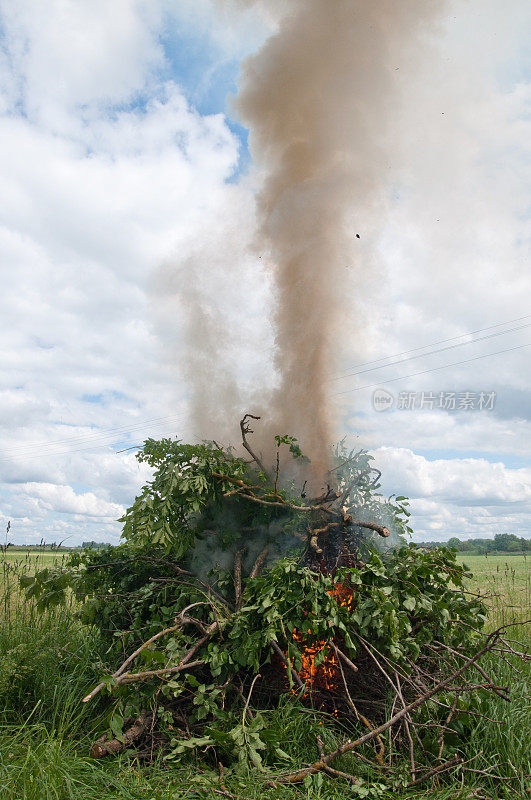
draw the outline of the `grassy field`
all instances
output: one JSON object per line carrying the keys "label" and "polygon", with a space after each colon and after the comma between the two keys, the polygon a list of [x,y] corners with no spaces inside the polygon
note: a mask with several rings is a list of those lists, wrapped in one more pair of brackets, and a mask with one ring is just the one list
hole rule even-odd
{"label": "grassy field", "polygon": [[54,565],[65,561],[69,554],[65,551],[54,551],[50,550],[44,551],[39,551],[31,549],[24,550],[20,549],[13,550],[11,548],[0,554],[0,563],[16,564],[20,566],[25,566],[34,572],[47,566]]}
{"label": "grassy field", "polygon": [[[95,761],[87,756],[90,746],[101,730],[106,701],[88,708],[79,701],[101,676],[98,633],[79,625],[71,608],[58,608],[39,615],[32,603],[21,598],[17,588],[19,576],[53,564],[58,554],[13,552],[0,555],[0,798],[8,800],[192,800],[227,797],[231,800],[311,800],[335,800],[364,797],[385,800],[497,800],[530,797],[531,791],[523,782],[486,781],[470,773],[463,786],[440,784],[402,793],[387,789],[380,778],[354,756],[346,757],[338,767],[364,776],[359,786],[321,776],[312,786],[270,788],[242,772],[226,773],[224,782],[211,770],[189,758],[181,764],[167,764],[161,757],[152,764],[139,763],[132,752],[109,760]],[[495,697],[485,701],[484,716],[505,720],[506,726],[480,719],[473,735],[473,748],[483,753],[477,765],[512,764],[516,773],[531,773],[531,717],[528,704],[530,665],[515,673],[503,662],[495,664],[500,685],[510,685],[514,700],[510,705]],[[474,573],[467,590],[483,594],[491,612],[490,626],[531,618],[529,558],[518,556],[462,556]],[[315,738],[319,732],[333,745],[333,735],[321,722],[307,714],[289,715],[274,711],[285,739],[281,747],[300,764],[316,758]],[[511,633],[514,638],[530,644],[529,628],[523,627]]]}
{"label": "grassy field", "polygon": [[5,616],[8,606],[13,605],[20,607],[21,598],[18,588],[20,577],[24,575],[32,575],[45,568],[63,564],[67,560],[68,554],[64,552],[43,551],[39,552],[32,550],[9,550],[0,553],[0,600]]}
{"label": "grassy field", "polygon": [[463,553],[458,555],[458,561],[465,564],[472,570],[474,577],[469,583],[468,587],[469,591],[475,591],[482,595],[488,608],[493,625],[503,625],[517,621],[523,621],[531,618],[531,556],[521,555],[471,555]]}

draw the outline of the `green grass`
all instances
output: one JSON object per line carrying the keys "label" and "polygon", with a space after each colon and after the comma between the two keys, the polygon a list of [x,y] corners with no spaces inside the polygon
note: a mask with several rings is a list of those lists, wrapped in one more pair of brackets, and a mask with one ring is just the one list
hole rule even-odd
{"label": "green grass", "polygon": [[24,566],[34,572],[47,566],[53,566],[57,563],[63,563],[70,554],[64,551],[43,551],[23,549],[13,549],[9,548],[7,551],[0,553],[0,563],[4,563],[12,565]]}
{"label": "green grass", "polygon": [[467,588],[482,595],[489,610],[492,625],[496,626],[531,619],[531,555],[471,555],[461,552],[458,556],[458,561],[467,565],[472,571],[475,577],[469,583]]}
{"label": "green grass", "polygon": [[[97,633],[77,623],[73,607],[53,609],[39,615],[32,603],[22,600],[17,588],[18,576],[50,564],[55,553],[24,554],[8,552],[3,562],[0,555],[0,797],[4,800],[182,800],[223,797],[224,788],[232,796],[249,800],[285,800],[297,798],[332,800],[362,797],[401,800],[415,797],[424,800],[471,800],[530,797],[523,781],[509,783],[483,780],[469,773],[462,789],[458,780],[451,786],[451,777],[433,786],[429,784],[415,792],[381,791],[382,779],[354,754],[333,765],[363,777],[359,788],[345,782],[320,776],[309,786],[269,788],[255,775],[228,772],[221,785],[218,772],[204,761],[166,762],[160,757],[151,765],[139,764],[133,751],[109,760],[95,761],[87,753],[101,729],[106,700],[86,708],[80,700],[102,674],[99,656],[101,645]],[[502,761],[496,772],[505,777],[531,773],[531,718],[528,700],[531,666],[519,667],[520,674],[511,671],[507,663],[491,660],[500,685],[509,685],[514,699],[510,705],[497,698],[485,700],[483,714],[506,721],[504,726],[479,719],[471,738],[471,750],[483,753],[472,766],[480,770]],[[531,559],[520,556],[462,556],[476,574],[467,589],[487,595],[492,627],[511,621],[512,616],[530,618],[529,569]],[[288,707],[270,713],[272,723],[282,736],[281,746],[290,756],[289,768],[317,759],[316,735],[321,734],[330,748],[341,734],[326,726],[326,721],[308,711],[292,713]],[[530,626],[510,635],[530,645]],[[374,752],[368,744],[361,752],[370,759]],[[287,765],[280,762],[275,766],[279,771]]]}

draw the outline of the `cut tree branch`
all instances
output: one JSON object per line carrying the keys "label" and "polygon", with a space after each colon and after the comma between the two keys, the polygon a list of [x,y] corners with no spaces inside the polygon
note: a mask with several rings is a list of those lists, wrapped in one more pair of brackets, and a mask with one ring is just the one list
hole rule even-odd
{"label": "cut tree branch", "polygon": [[354,520],[350,525],[362,527],[372,530],[376,532],[381,536],[385,538],[390,537],[390,531],[387,527],[371,522],[365,522]]}
{"label": "cut tree branch", "polygon": [[253,578],[257,577],[260,573],[266,560],[269,550],[269,545],[266,545],[259,554],[252,568],[249,578]]}
{"label": "cut tree branch", "polygon": [[242,583],[242,561],[245,550],[241,549],[236,552],[234,560],[234,581],[235,603],[236,610],[239,610],[241,605]]}
{"label": "cut tree branch", "polygon": [[[145,642],[132,653],[112,675],[112,678],[118,678],[145,648],[158,639],[167,634],[176,631],[182,627],[182,622],[179,622],[178,624],[160,631]],[[83,698],[82,702],[84,703],[88,702],[105,687],[106,682],[100,682],[89,694]]]}
{"label": "cut tree branch", "polygon": [[457,756],[452,759],[432,769],[428,772],[410,782],[406,788],[410,788],[416,786],[434,776],[442,773],[452,768],[452,767],[460,765],[463,761],[462,757]]}
{"label": "cut tree branch", "polygon": [[243,446],[251,456],[262,472],[264,472],[267,476],[267,471],[258,455],[253,451],[248,442],[246,435],[254,432],[250,427],[246,420],[250,419],[259,420],[261,416],[257,416],[247,413],[246,413],[240,422],[240,426],[242,437],[242,442]]}
{"label": "cut tree branch", "polygon": [[358,667],[347,657],[345,653],[343,653],[332,641],[331,646],[335,653],[337,657],[341,660],[355,672],[358,672]]}
{"label": "cut tree branch", "polygon": [[116,681],[116,685],[125,684],[149,679],[153,677],[160,677],[178,673],[186,670],[190,670],[196,667],[208,663],[203,659],[182,664],[180,664],[175,667],[169,667],[156,670],[145,671],[136,673],[126,673],[118,678]]}
{"label": "cut tree branch", "polygon": [[335,759],[353,750],[378,736],[407,715],[421,706],[428,700],[448,687],[479,659],[493,647],[498,638],[501,629],[497,629],[488,636],[485,645],[471,657],[456,671],[424,693],[413,702],[405,706],[384,723],[363,736],[354,741],[348,740],[335,750],[319,761],[304,768],[276,779],[279,783],[295,783],[302,782],[307,775],[311,775],[323,770]]}
{"label": "cut tree branch", "polygon": [[135,720],[132,726],[125,731],[120,737],[107,740],[105,735],[99,738],[93,745],[90,751],[91,758],[99,759],[109,755],[115,755],[122,752],[137,741],[148,730],[150,718],[148,716],[142,715]]}
{"label": "cut tree branch", "polygon": [[[157,670],[134,673],[124,672],[123,668],[128,665],[149,642],[155,640],[171,629],[168,629],[153,637],[130,656],[118,671],[111,676],[114,680],[114,685],[119,685],[162,675],[177,673],[189,668],[204,664],[204,660],[198,660],[194,662],[190,662],[191,658],[210,637],[216,629],[221,629],[220,621],[215,621],[206,629],[205,634],[196,644],[188,650],[176,667],[170,667]],[[99,683],[83,700],[83,704],[89,701],[95,696],[107,685],[106,681]]]}

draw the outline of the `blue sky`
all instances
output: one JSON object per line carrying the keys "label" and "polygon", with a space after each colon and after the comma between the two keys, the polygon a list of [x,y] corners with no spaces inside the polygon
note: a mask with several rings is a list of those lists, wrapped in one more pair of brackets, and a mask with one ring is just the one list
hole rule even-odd
{"label": "blue sky", "polygon": [[[245,403],[249,384],[273,385],[270,278],[253,251],[255,195],[264,177],[249,158],[246,132],[228,109],[227,96],[236,91],[241,59],[258,48],[273,30],[258,10],[222,16],[208,0],[103,3],[98,0],[40,3],[35,0],[0,0],[0,242],[4,294],[0,354],[0,526],[11,520],[11,539],[19,542],[57,539],[118,541],[120,515],[149,474],[128,449],[149,436],[174,435],[202,438],[191,422],[189,373],[201,355],[196,320],[190,310],[194,296],[226,324],[227,375],[233,368],[239,403]],[[377,229],[362,239],[368,268],[363,275],[345,272],[346,317],[341,329],[338,371],[455,336],[458,348],[335,382],[330,392],[350,391],[337,400],[337,434],[373,451],[384,472],[385,490],[411,496],[417,539],[480,536],[508,531],[531,536],[531,399],[528,328],[505,334],[529,309],[530,65],[524,37],[530,14],[528,3],[516,1],[510,15],[494,0],[455,1],[422,70],[408,83],[408,103],[396,141],[396,167],[390,169],[388,196],[395,197]],[[379,381],[393,392],[496,391],[495,409],[476,413],[420,410],[375,412],[371,390],[358,388]],[[499,337],[474,344],[468,332],[499,324]],[[213,380],[211,404],[222,388]],[[497,357],[491,352],[520,347]]]}

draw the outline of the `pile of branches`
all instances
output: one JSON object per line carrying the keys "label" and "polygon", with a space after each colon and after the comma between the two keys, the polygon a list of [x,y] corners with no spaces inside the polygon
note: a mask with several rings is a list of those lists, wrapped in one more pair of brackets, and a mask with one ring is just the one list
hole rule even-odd
{"label": "pile of branches", "polygon": [[[333,766],[335,760],[353,751],[388,777],[406,756],[411,787],[456,768],[474,770],[463,743],[483,713],[483,699],[491,694],[509,702],[509,687],[499,686],[484,662],[489,654],[511,661],[528,657],[515,648],[503,628],[485,633],[486,611],[479,598],[465,591],[466,567],[457,565],[453,552],[401,546],[383,553],[375,552],[375,538],[389,539],[391,527],[397,537],[409,530],[406,498],[381,498],[377,473],[367,453],[346,453],[339,447],[328,483],[318,497],[306,498],[306,483],[281,481],[281,451],[301,465],[303,457],[293,437],[276,436],[276,464],[268,470],[248,441],[250,415],[241,420],[242,445],[252,460],[241,458],[213,443],[192,446],[169,440],[147,441],[138,457],[154,467],[154,476],[124,517],[124,544],[73,555],[67,567],[25,578],[25,587],[41,608],[62,601],[71,590],[82,604],[81,621],[98,627],[107,643],[105,673],[82,701],[87,704],[108,696],[108,729],[91,749],[97,759],[134,745],[152,753],[156,742],[163,743],[169,761],[196,751],[212,762],[252,764],[274,785],[304,782],[318,773],[355,782],[360,779]],[[323,713],[353,734],[329,751],[316,739],[319,757],[275,775],[265,769],[286,756],[267,722],[282,697]]]}

